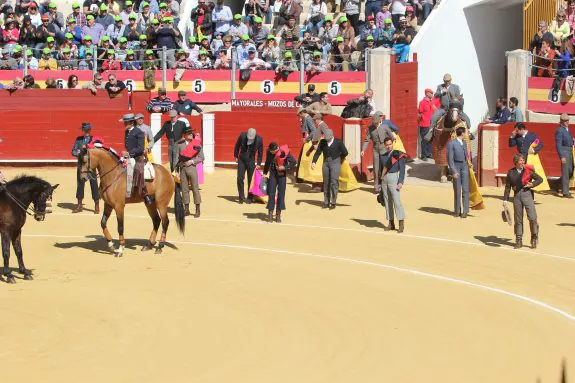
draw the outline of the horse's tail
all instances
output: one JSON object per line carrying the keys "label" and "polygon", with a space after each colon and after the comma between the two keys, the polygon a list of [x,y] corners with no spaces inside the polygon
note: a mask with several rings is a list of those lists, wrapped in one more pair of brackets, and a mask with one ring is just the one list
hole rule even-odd
{"label": "horse's tail", "polygon": [[177,227],[181,234],[185,234],[185,211],[182,196],[180,183],[176,183],[175,188],[175,195],[174,199],[175,209],[175,215]]}

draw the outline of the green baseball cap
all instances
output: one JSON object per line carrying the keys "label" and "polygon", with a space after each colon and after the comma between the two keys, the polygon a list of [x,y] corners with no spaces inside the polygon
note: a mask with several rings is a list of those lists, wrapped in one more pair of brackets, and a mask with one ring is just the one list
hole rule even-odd
{"label": "green baseball cap", "polygon": [[191,43],[196,43],[196,38],[194,36],[190,36],[188,41]]}
{"label": "green baseball cap", "polygon": [[249,40],[249,35],[245,34],[243,35],[242,36],[242,40],[247,41]]}
{"label": "green baseball cap", "polygon": [[134,21],[137,17],[135,13],[134,15],[133,13],[129,15],[129,19],[134,19]]}
{"label": "green baseball cap", "polygon": [[345,39],[341,36],[340,36],[336,38],[336,42],[343,42],[344,40]]}
{"label": "green baseball cap", "polygon": [[321,56],[321,52],[317,51],[314,51],[313,55],[314,57]]}
{"label": "green baseball cap", "polygon": [[239,14],[235,14],[234,17],[235,20],[241,20],[242,16]]}
{"label": "green baseball cap", "polygon": [[327,15],[324,19],[325,22],[329,21],[333,21],[333,17],[329,15]]}
{"label": "green baseball cap", "polygon": [[207,36],[202,36],[202,39],[201,37],[200,41],[209,40]]}
{"label": "green baseball cap", "polygon": [[27,49],[26,52],[26,56],[32,56],[33,54],[31,49]]}
{"label": "green baseball cap", "polygon": [[48,48],[44,48],[42,51],[43,54],[48,54],[48,56],[51,52],[52,51]]}
{"label": "green baseball cap", "polygon": [[177,54],[186,53],[184,50],[185,49],[178,49],[177,52]]}
{"label": "green baseball cap", "polygon": [[17,45],[13,48],[13,52],[21,52],[23,49],[21,45]]}
{"label": "green baseball cap", "polygon": [[159,24],[159,20],[157,19],[153,19],[151,23],[154,24]]}
{"label": "green baseball cap", "polygon": [[90,35],[86,35],[83,39],[85,41],[92,41],[92,37]]}
{"label": "green baseball cap", "polygon": [[290,58],[292,57],[292,53],[291,51],[287,51],[284,53],[284,57],[286,58]]}
{"label": "green baseball cap", "polygon": [[73,35],[70,33],[66,33],[65,36],[66,39],[73,39]]}
{"label": "green baseball cap", "polygon": [[94,20],[94,16],[90,14],[91,15],[87,15],[86,18],[88,20]]}
{"label": "green baseball cap", "polygon": [[122,20],[123,19],[119,16],[115,16],[114,18],[115,22],[121,22]]}
{"label": "green baseball cap", "polygon": [[127,7],[128,6],[133,6],[133,2],[129,0],[125,2],[125,6]]}
{"label": "green baseball cap", "polygon": [[49,4],[49,8],[55,9],[57,8],[57,4],[53,2],[50,2]]}
{"label": "green baseball cap", "polygon": [[254,18],[254,23],[262,23],[263,21],[261,17],[258,16]]}
{"label": "green baseball cap", "polygon": [[162,2],[162,3],[159,4],[159,8],[166,8],[168,7],[167,4]]}
{"label": "green baseball cap", "polygon": [[67,53],[71,53],[71,52],[70,48],[64,48],[62,51],[62,53],[66,54]]}
{"label": "green baseball cap", "polygon": [[384,20],[385,24],[392,24],[392,19],[388,18]]}
{"label": "green baseball cap", "polygon": [[201,50],[197,53],[200,55],[207,55],[207,51],[205,50]]}
{"label": "green baseball cap", "polygon": [[152,55],[154,54],[153,50],[148,49],[148,50],[145,51],[145,54],[148,55]]}
{"label": "green baseball cap", "polygon": [[132,49],[128,49],[127,51],[126,49],[126,55],[134,55],[134,51]]}
{"label": "green baseball cap", "polygon": [[73,10],[74,9],[76,9],[80,8],[80,5],[78,3],[74,2],[72,5]]}
{"label": "green baseball cap", "polygon": [[108,8],[106,4],[101,4],[100,9],[101,10],[108,10]]}
{"label": "green baseball cap", "polygon": [[107,54],[115,54],[115,53],[114,49],[108,49],[107,52]]}
{"label": "green baseball cap", "polygon": [[101,41],[109,41],[110,40],[108,36],[103,36],[101,39]]}
{"label": "green baseball cap", "polygon": [[150,6],[149,2],[145,1],[142,3],[142,8],[148,7]]}
{"label": "green baseball cap", "polygon": [[348,18],[345,16],[344,16],[340,18],[339,23],[346,22],[348,21]]}
{"label": "green baseball cap", "polygon": [[68,21],[69,25],[71,23],[76,23],[76,22],[75,18],[70,18]]}
{"label": "green baseball cap", "polygon": [[93,56],[93,50],[91,49],[89,49],[85,51],[85,55],[88,56],[88,55]]}
{"label": "green baseball cap", "polygon": [[267,40],[275,40],[275,36],[272,34],[268,34],[267,36]]}
{"label": "green baseball cap", "polygon": [[139,39],[142,40],[147,40],[147,35],[143,34],[139,36]]}
{"label": "green baseball cap", "polygon": [[50,36],[48,38],[47,36],[46,42],[48,43],[53,42],[55,41],[54,37]]}
{"label": "green baseball cap", "polygon": [[120,43],[125,43],[127,42],[127,38],[125,37],[121,37],[119,40]]}
{"label": "green baseball cap", "polygon": [[373,41],[374,39],[372,35],[368,35],[370,36],[367,36],[366,41]]}

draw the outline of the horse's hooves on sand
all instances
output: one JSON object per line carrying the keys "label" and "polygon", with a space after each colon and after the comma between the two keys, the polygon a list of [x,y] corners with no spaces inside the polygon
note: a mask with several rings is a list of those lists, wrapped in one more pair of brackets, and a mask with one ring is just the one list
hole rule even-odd
{"label": "horse's hooves on sand", "polygon": [[116,251],[115,253],[115,257],[116,257],[118,258],[123,256],[123,253],[121,252]]}
{"label": "horse's hooves on sand", "polygon": [[14,276],[10,275],[8,276],[6,276],[6,283],[12,284],[16,283]]}
{"label": "horse's hooves on sand", "polygon": [[155,254],[162,254],[163,251],[162,248],[158,247],[155,252]]}
{"label": "horse's hooves on sand", "polygon": [[25,274],[24,277],[25,280],[33,280],[33,279],[32,275],[28,274]]}
{"label": "horse's hooves on sand", "polygon": [[149,245],[146,245],[142,246],[141,251],[143,252],[152,250],[154,248],[153,246],[148,244]]}

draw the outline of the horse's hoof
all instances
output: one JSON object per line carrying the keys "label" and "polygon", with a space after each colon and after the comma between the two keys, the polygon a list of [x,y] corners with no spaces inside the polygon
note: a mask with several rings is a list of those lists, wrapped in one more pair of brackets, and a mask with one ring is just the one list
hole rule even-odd
{"label": "horse's hoof", "polygon": [[16,283],[15,279],[12,275],[6,277],[6,283],[12,284]]}
{"label": "horse's hoof", "polygon": [[154,248],[153,246],[148,244],[149,245],[146,245],[142,246],[141,251],[143,252],[152,250]]}
{"label": "horse's hoof", "polygon": [[24,277],[25,280],[33,280],[33,279],[32,275],[28,274],[25,274]]}
{"label": "horse's hoof", "polygon": [[155,252],[155,254],[162,254],[163,251],[162,248],[158,247]]}
{"label": "horse's hoof", "polygon": [[115,257],[119,258],[123,256],[123,253],[121,252],[116,251],[115,253]]}

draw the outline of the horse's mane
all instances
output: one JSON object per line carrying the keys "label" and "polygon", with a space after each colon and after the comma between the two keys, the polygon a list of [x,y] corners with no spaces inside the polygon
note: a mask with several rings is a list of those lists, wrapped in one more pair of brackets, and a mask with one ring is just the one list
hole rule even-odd
{"label": "horse's mane", "polygon": [[7,186],[12,185],[18,185],[22,186],[31,185],[42,184],[43,186],[50,185],[49,183],[41,178],[34,176],[25,175],[21,175],[7,182]]}

